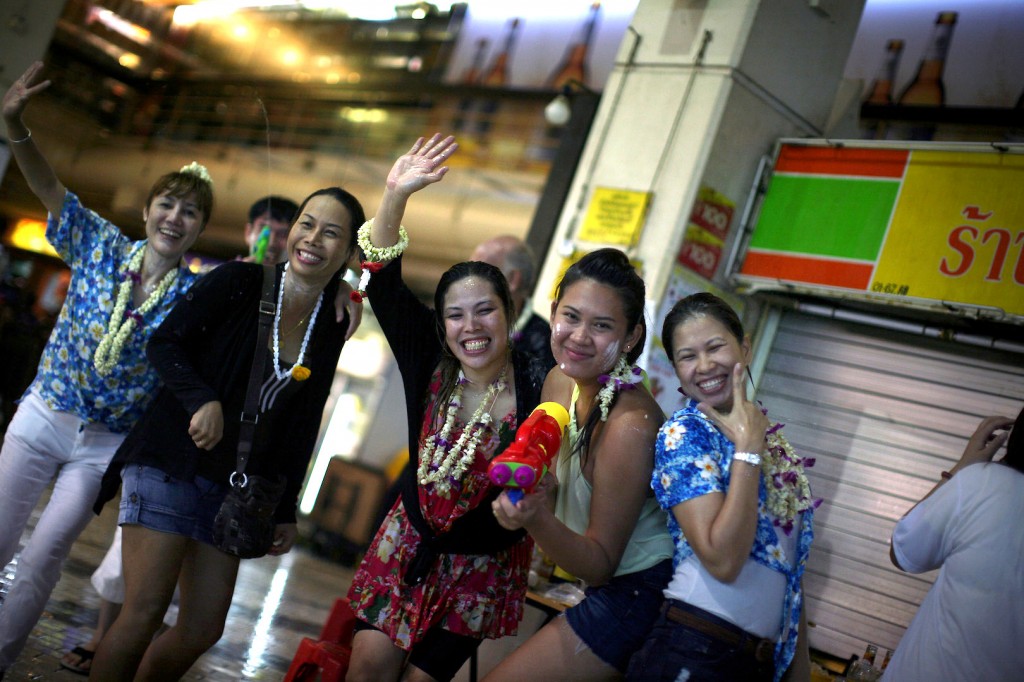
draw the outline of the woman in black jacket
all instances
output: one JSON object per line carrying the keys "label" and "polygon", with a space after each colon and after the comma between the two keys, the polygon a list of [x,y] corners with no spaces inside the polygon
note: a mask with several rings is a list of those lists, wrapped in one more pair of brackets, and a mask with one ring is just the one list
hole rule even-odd
{"label": "woman in black jacket", "polygon": [[448,168],[443,165],[456,148],[454,140],[436,135],[428,141],[420,140],[394,164],[376,217],[360,230],[359,244],[366,257],[365,270],[374,273],[365,289],[399,366],[404,384],[412,465],[401,495],[387,515],[354,577],[349,597],[358,620],[347,681],[450,680],[483,639],[514,634],[522,615],[532,544],[522,531],[504,531],[494,518],[489,505],[500,491],[487,478],[488,461],[510,443],[518,427],[538,403],[543,371],[532,373],[530,359],[511,352],[512,302],[505,279],[499,269],[482,262],[459,263],[444,273],[434,295],[434,311],[419,302],[402,282],[400,256],[408,237],[399,224],[411,194],[441,179]]}
{"label": "woman in black jacket", "polygon": [[[345,337],[347,320],[337,321],[329,308],[338,287],[338,275],[355,250],[355,231],[365,217],[357,200],[339,187],[315,191],[300,207],[287,239],[288,261],[276,267],[276,306],[271,337],[266,347],[255,349],[264,266],[241,262],[228,263],[212,271],[180,301],[151,339],[146,353],[165,385],[122,445],[106,475],[98,507],[114,496],[120,474],[123,487],[119,520],[123,530],[123,555],[126,598],[120,615],[99,644],[89,679],[102,680],[177,680],[220,638],[231,601],[239,560],[213,546],[212,522],[227,492],[235,465],[242,408],[256,349],[267,354],[256,431],[246,474],[286,478],[286,489],[275,513],[276,529],[271,555],[287,553],[296,539],[295,507]],[[178,582],[181,590],[178,624],[151,642]]]}

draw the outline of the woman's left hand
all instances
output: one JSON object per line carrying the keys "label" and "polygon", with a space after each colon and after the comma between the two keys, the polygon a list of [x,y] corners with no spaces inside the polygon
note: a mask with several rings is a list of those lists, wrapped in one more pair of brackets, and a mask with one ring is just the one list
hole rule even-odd
{"label": "woman's left hand", "polygon": [[453,136],[442,137],[438,132],[428,140],[418,139],[409,152],[398,158],[389,173],[386,183],[387,189],[398,193],[407,197],[421,189],[440,180],[449,168],[442,164],[459,148]]}
{"label": "woman's left hand", "polygon": [[272,556],[277,556],[282,555],[290,551],[297,538],[297,524],[293,523],[277,524],[275,530],[274,540],[268,554]]}
{"label": "woman's left hand", "polygon": [[735,446],[737,451],[759,453],[763,450],[766,431],[771,424],[760,407],[747,399],[742,364],[737,362],[733,369],[732,381],[733,385],[733,396],[732,409],[726,414],[721,413],[713,407],[702,402],[698,404],[698,409],[714,423]]}

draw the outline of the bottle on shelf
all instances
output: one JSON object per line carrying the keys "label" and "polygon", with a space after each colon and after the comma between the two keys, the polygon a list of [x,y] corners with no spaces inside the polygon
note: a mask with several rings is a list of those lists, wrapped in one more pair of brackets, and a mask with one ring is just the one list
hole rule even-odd
{"label": "bottle on shelf", "polygon": [[957,12],[944,11],[938,14],[929,44],[916,73],[915,77],[902,93],[897,102],[900,106],[943,106],[945,102],[945,90],[942,78],[948,51],[958,14]]}
{"label": "bottle on shelf", "polygon": [[879,668],[880,672],[884,672],[888,665],[890,661],[893,654],[893,650],[887,649],[881,665]]}
{"label": "bottle on shelf", "polygon": [[[481,37],[476,43],[471,63],[462,76],[460,84],[466,86],[473,86],[478,84],[483,70],[484,61],[489,44],[489,40]],[[458,104],[456,114],[452,124],[452,131],[461,132],[467,125],[467,119],[471,116],[474,100],[470,97],[463,97]]]}
{"label": "bottle on shelf", "polygon": [[851,668],[846,674],[846,679],[850,682],[870,682],[877,678],[877,670],[874,665],[875,660],[877,656],[877,646],[873,644],[869,643],[866,648],[864,653],[859,660],[855,661]]}
{"label": "bottle on shelf", "polygon": [[564,86],[574,81],[586,86],[589,74],[587,60],[589,48],[594,35],[601,6],[600,2],[593,2],[590,7],[589,13],[581,28],[576,41],[569,46],[561,63],[552,73],[546,82],[546,87],[559,90]]}
{"label": "bottle on shelf", "polygon": [[514,18],[510,22],[505,35],[502,49],[496,56],[490,67],[481,80],[482,85],[490,87],[502,87],[509,83],[509,68],[515,43],[521,23],[519,18]]}
{"label": "bottle on shelf", "polygon": [[895,81],[900,59],[904,46],[904,41],[900,39],[890,39],[886,45],[886,51],[884,60],[869,89],[868,93],[863,102],[864,104],[879,105],[893,105],[893,85]]}
{"label": "bottle on shelf", "polygon": [[[521,24],[520,18],[515,18],[510,21],[506,31],[501,51],[496,55],[490,67],[481,79],[480,84],[486,87],[501,88],[506,87],[509,82],[509,71],[512,54]],[[497,117],[500,101],[496,98],[488,98],[483,101],[480,108],[480,117],[477,123],[477,132],[483,135],[489,133]]]}
{"label": "bottle on shelf", "polygon": [[[896,77],[900,60],[904,45],[904,41],[900,39],[889,39],[886,44],[885,57],[861,105],[876,106],[889,106],[893,104],[893,87]],[[864,127],[866,139],[883,139],[887,137],[888,126],[885,120],[876,119],[870,119]]]}

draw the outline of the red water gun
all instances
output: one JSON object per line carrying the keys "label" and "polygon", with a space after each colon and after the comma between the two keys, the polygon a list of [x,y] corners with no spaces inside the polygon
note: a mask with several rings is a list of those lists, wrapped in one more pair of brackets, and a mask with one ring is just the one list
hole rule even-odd
{"label": "red water gun", "polygon": [[546,402],[539,405],[519,427],[514,440],[504,452],[494,458],[489,464],[488,473],[490,480],[497,485],[506,487],[511,501],[516,504],[525,493],[529,493],[547,472],[560,447],[563,432],[569,421],[568,411],[558,402]]}

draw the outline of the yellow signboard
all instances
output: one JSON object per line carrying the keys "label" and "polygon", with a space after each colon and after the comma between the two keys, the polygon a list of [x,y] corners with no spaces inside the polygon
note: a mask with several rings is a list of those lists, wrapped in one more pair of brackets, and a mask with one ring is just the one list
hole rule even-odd
{"label": "yellow signboard", "polygon": [[594,192],[578,237],[579,240],[596,243],[621,245],[628,247],[634,246],[639,240],[651,196],[651,192],[646,192],[598,187]]}
{"label": "yellow signboard", "polygon": [[1016,184],[1024,181],[1024,157],[1001,154],[973,154],[915,151],[907,168],[900,194],[872,279],[871,289],[877,293],[905,293],[917,297],[1001,308],[1018,316],[1024,313],[1024,185]]}

